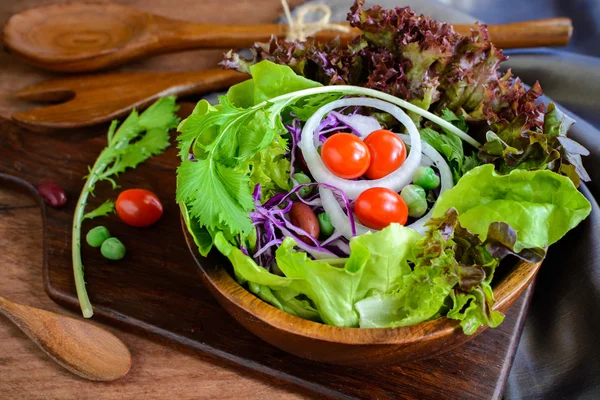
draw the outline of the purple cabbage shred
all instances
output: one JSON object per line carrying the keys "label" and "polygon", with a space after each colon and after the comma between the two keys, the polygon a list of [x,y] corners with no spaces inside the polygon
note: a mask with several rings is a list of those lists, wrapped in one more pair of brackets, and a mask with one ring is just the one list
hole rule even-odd
{"label": "purple cabbage shred", "polygon": [[[313,259],[326,258],[349,257],[349,250],[348,241],[335,231],[331,237],[320,241],[312,237],[304,230],[292,224],[287,215],[291,209],[293,201],[301,201],[309,206],[317,213],[323,210],[318,193],[305,199],[297,194],[302,188],[323,186],[333,191],[343,202],[355,235],[355,224],[351,211],[351,204],[349,200],[341,190],[328,184],[314,183],[296,185],[290,192],[276,194],[262,205],[261,198],[260,184],[256,185],[253,192],[253,196],[255,203],[255,210],[249,213],[257,235],[255,250],[251,255],[257,263],[265,268],[270,269],[275,261],[275,251],[287,236],[294,238],[299,248],[308,253]],[[310,238],[310,243],[305,243],[300,237],[306,237]]]}

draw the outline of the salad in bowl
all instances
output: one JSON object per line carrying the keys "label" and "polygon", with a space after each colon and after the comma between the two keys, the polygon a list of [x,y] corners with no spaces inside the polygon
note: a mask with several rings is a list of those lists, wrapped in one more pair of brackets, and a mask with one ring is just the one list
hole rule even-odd
{"label": "salad in bowl", "polygon": [[547,248],[586,218],[592,207],[576,187],[589,178],[580,160],[587,150],[566,136],[573,121],[553,104],[539,104],[540,84],[528,88],[509,72],[499,73],[499,64],[507,58],[489,42],[484,24],[467,37],[457,34],[452,27],[412,13],[407,7],[386,11],[377,6],[367,9],[357,0],[348,15],[349,23],[364,32],[348,45],[276,39],[254,46],[254,59],[248,60],[231,51],[221,64],[250,74],[250,79],[230,88],[216,105],[202,100],[178,128],[181,164],[177,172],[177,198],[188,230],[202,255],[218,250],[231,261],[236,282],[269,304],[297,317],[339,327],[388,328],[413,325],[441,317],[457,320],[467,336],[484,326],[497,327],[504,316],[494,309],[494,275],[497,268],[511,268],[511,261],[542,262]]}

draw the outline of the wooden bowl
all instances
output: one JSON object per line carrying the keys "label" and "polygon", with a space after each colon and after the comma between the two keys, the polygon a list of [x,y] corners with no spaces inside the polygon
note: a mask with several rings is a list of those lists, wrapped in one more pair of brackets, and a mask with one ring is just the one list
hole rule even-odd
{"label": "wooden bowl", "polygon": [[[394,364],[426,358],[438,355],[470,340],[487,328],[482,326],[474,335],[468,336],[463,333],[458,321],[448,319],[444,317],[412,326],[395,328],[342,328],[309,321],[284,312],[263,301],[237,283],[228,272],[229,260],[216,251],[211,252],[208,257],[201,257],[182,217],[181,222],[188,247],[201,270],[203,282],[220,304],[228,312],[242,325],[254,334],[274,346],[297,356],[326,363],[344,365]],[[494,289],[496,303],[494,309],[505,313],[533,280],[541,264],[535,264],[520,262]]]}

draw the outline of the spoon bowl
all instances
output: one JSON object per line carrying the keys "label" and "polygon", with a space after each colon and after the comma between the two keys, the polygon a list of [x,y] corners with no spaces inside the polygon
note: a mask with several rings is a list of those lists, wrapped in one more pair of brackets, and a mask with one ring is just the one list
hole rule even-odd
{"label": "spoon bowl", "polygon": [[[65,3],[48,5],[30,9],[12,16],[4,28],[4,41],[8,47],[31,64],[49,70],[67,72],[93,71],[118,65],[151,55],[193,48],[215,48],[250,47],[255,41],[267,41],[273,34],[280,35],[285,33],[285,25],[226,25],[203,24],[171,19],[119,4],[109,3]],[[331,33],[326,39],[335,37]]]}
{"label": "spoon bowl", "polygon": [[86,379],[96,381],[111,381],[121,378],[127,374],[131,366],[131,355],[126,346],[113,334],[93,324],[47,311],[14,303],[0,296],[0,314],[3,314],[25,333],[47,354],[55,361],[71,372]]}
{"label": "spoon bowl", "polygon": [[44,7],[30,9],[12,17],[6,28],[6,42],[20,42],[20,47],[14,49],[22,56],[32,62],[47,64],[69,63],[103,55],[111,54],[123,48],[135,46],[144,37],[151,15],[135,9],[111,3],[93,3],[71,4],[67,3],[49,5]]}

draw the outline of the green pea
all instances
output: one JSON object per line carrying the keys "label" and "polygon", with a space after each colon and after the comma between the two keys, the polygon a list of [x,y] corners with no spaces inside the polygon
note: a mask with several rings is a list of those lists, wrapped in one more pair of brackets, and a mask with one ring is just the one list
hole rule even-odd
{"label": "green pea", "polygon": [[[295,173],[293,176],[296,181],[300,184],[307,184],[312,183],[311,179],[306,175],[302,173]],[[306,186],[302,188],[298,191],[298,195],[303,198],[307,197],[311,192],[312,192],[313,188],[312,186]]]}
{"label": "green pea", "polygon": [[440,183],[440,178],[436,175],[434,170],[430,167],[422,166],[418,168],[413,176],[413,183],[427,190],[432,190],[438,187]]}
{"label": "green pea", "polygon": [[426,213],[427,209],[427,203],[425,190],[421,187],[416,185],[406,185],[402,190],[400,194],[407,206],[409,211],[409,216],[417,218],[422,216]]}
{"label": "green pea", "polygon": [[104,241],[111,237],[110,233],[106,227],[102,226],[98,226],[88,231],[86,236],[86,240],[89,245],[96,248],[101,246]]}
{"label": "green pea", "polygon": [[320,229],[320,233],[322,238],[326,238],[332,235],[334,231],[334,227],[331,222],[329,217],[328,214],[324,213],[320,213],[319,215],[318,213],[318,220]]}
{"label": "green pea", "polygon": [[114,237],[111,237],[103,242],[101,246],[101,254],[106,258],[112,260],[118,260],[122,259],[125,255],[126,251],[125,247],[120,240]]}

